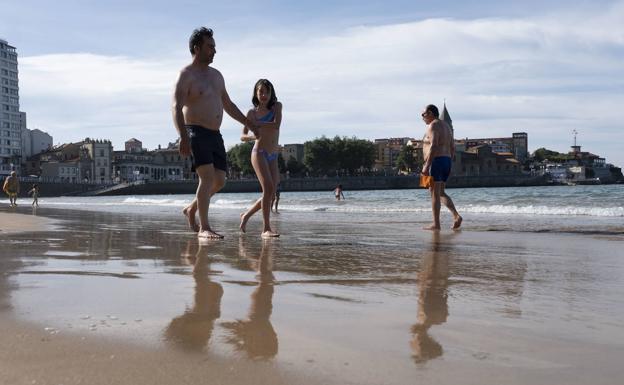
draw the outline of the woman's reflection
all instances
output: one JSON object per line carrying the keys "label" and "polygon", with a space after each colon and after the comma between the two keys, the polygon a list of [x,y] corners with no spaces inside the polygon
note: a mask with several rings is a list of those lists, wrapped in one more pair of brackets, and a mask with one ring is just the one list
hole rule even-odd
{"label": "woman's reflection", "polygon": [[418,274],[418,282],[419,290],[417,323],[411,327],[412,339],[410,343],[413,353],[412,357],[417,364],[440,356],[444,353],[442,346],[428,334],[429,328],[434,325],[438,325],[446,322],[448,314],[447,292],[449,271],[448,264],[448,252],[441,251],[440,232],[433,232],[430,249],[424,256],[420,272]]}
{"label": "woman's reflection", "polygon": [[[181,255],[187,263],[193,267],[192,275],[195,281],[195,293],[193,306],[185,310],[184,314],[173,319],[164,332],[166,340],[187,350],[200,351],[206,346],[213,332],[215,320],[220,317],[220,307],[223,290],[221,285],[210,280],[210,261],[207,248],[210,244],[210,240],[200,240],[199,244],[194,240],[188,240],[186,252]],[[197,251],[193,253],[193,248],[197,244]]]}
{"label": "woman's reflection", "polygon": [[227,340],[235,346],[237,350],[245,351],[250,359],[267,359],[275,356],[278,351],[278,342],[277,335],[270,321],[272,310],[272,301],[274,290],[274,277],[272,273],[273,239],[262,240],[260,255],[254,253],[248,248],[245,240],[241,239],[239,246],[240,256],[248,260],[253,270],[257,271],[256,278],[258,285],[251,295],[251,303],[248,313],[247,319],[224,323],[224,327],[231,332]]}

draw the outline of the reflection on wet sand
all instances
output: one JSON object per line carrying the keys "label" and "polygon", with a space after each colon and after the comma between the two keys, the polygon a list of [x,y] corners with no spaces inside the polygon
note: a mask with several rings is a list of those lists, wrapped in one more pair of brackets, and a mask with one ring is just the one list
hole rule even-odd
{"label": "reflection on wet sand", "polygon": [[427,332],[431,326],[445,323],[448,316],[448,280],[449,276],[448,251],[441,250],[443,241],[439,232],[433,232],[429,251],[425,252],[418,277],[419,292],[417,322],[411,327],[412,338],[410,342],[413,353],[412,357],[417,364],[439,357],[443,354],[443,347]]}
{"label": "reflection on wet sand", "polygon": [[274,277],[272,271],[273,245],[274,240],[268,239],[262,241],[262,246],[259,254],[248,247],[245,239],[241,239],[239,246],[240,257],[248,260],[250,265],[257,273],[256,277],[258,285],[251,295],[251,304],[248,312],[247,319],[222,323],[229,332],[227,342],[233,344],[237,350],[246,352],[248,357],[254,359],[266,359],[274,357],[278,351],[278,340],[277,335],[270,321],[272,310],[272,302],[274,290]]}
{"label": "reflection on wet sand", "polygon": [[[165,339],[173,344],[190,351],[202,351],[208,343],[213,332],[215,320],[220,317],[220,308],[223,291],[222,285],[210,280],[210,258],[208,254],[209,241],[201,241],[198,245],[196,240],[188,240],[186,252],[182,254],[188,264],[193,266],[193,277],[195,281],[195,293],[193,306],[185,310],[184,314],[173,319],[164,331]],[[194,254],[193,247],[198,247]]]}

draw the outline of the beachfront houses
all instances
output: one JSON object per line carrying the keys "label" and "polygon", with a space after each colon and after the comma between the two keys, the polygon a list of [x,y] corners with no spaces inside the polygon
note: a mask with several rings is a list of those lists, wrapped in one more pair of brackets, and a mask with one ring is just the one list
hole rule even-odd
{"label": "beachfront houses", "polygon": [[464,138],[466,139],[456,139],[455,142],[457,151],[466,151],[473,147],[484,145],[488,145],[494,153],[503,154],[509,154],[522,163],[526,161],[529,157],[528,148],[528,134],[524,132],[514,132],[511,137],[478,138],[474,139]]}
{"label": "beachfront houses", "polygon": [[191,160],[180,155],[176,143],[170,143],[167,148],[163,148],[159,145],[157,149],[152,151],[142,148],[142,142],[135,138],[132,138],[125,142],[125,149],[122,151],[115,151],[113,165],[115,180],[117,182],[154,181],[168,181],[188,179],[192,179]]}
{"label": "beachfront houses", "polygon": [[112,183],[111,175],[112,145],[109,140],[103,140],[87,138],[80,142],[59,145],[29,157],[24,165],[27,175],[36,175],[43,181],[69,182],[74,183],[81,182],[105,184]]}
{"label": "beachfront houses", "polygon": [[376,156],[374,164],[374,168],[378,170],[383,170],[390,171],[394,169],[401,150],[407,143],[415,140],[408,137],[399,137],[397,138],[389,138],[375,139],[374,142]]}
{"label": "beachfront houses", "polygon": [[606,159],[590,152],[581,151],[581,146],[575,143],[568,153],[559,153],[555,151],[543,149],[536,150],[533,157],[533,161],[530,166],[533,171],[537,173],[545,176],[551,181],[555,183],[579,184],[592,183],[611,183],[623,179],[620,168],[606,162]]}

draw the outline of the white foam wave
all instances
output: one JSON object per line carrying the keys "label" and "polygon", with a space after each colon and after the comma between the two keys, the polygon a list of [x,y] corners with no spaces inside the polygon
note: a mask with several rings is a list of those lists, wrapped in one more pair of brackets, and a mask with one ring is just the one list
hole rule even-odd
{"label": "white foam wave", "polygon": [[189,200],[179,199],[172,199],[168,198],[162,199],[140,198],[134,197],[130,197],[123,200],[120,204],[141,205],[145,205],[150,206],[148,205],[163,206],[184,206],[189,204],[190,202]]}
{"label": "white foam wave", "polygon": [[482,213],[507,214],[540,215],[580,216],[615,217],[624,217],[624,207],[586,207],[564,206],[537,206],[529,205],[525,206],[507,205],[496,205],[484,206],[474,205],[476,206],[468,205],[470,206],[459,207],[458,210],[463,212]]}
{"label": "white foam wave", "polygon": [[[459,212],[481,214],[521,215],[562,216],[624,217],[624,207],[618,206],[610,207],[559,205],[561,206],[537,205],[512,205],[490,204],[458,205]],[[332,204],[308,201],[285,202],[280,202],[280,207],[283,211],[330,213],[421,213],[430,211],[430,206],[428,200],[405,202],[392,201],[387,204],[367,201],[351,201],[338,204]],[[79,199],[63,200],[49,199],[50,206],[83,206],[86,210],[87,206],[96,207],[143,207],[147,206],[164,207],[184,207],[191,202],[192,196],[185,199],[175,199],[171,197],[127,197],[119,200],[91,200]],[[215,199],[210,206],[217,208],[242,210],[249,207],[258,198],[251,197],[243,199]],[[39,203],[48,203],[42,199]]]}
{"label": "white foam wave", "polygon": [[[457,207],[460,212],[499,214],[536,215],[577,216],[608,217],[624,217],[624,207],[603,207],[547,206],[539,206],[529,205],[525,206],[511,205],[470,205]],[[314,206],[292,205],[280,205],[281,210],[308,212],[312,211],[317,212],[352,213],[408,213],[412,212],[416,213],[427,212],[431,211],[430,206],[413,207],[399,207],[351,206]]]}

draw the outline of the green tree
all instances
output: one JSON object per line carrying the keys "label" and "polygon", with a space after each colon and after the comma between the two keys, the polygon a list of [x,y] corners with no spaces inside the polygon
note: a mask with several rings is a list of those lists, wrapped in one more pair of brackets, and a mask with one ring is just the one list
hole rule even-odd
{"label": "green tree", "polygon": [[252,142],[246,142],[241,144],[238,144],[231,148],[227,153],[227,157],[231,167],[233,170],[241,172],[245,175],[253,174],[254,172],[251,162],[251,153],[254,143]]}
{"label": "green tree", "polygon": [[290,175],[293,176],[298,175],[304,172],[306,168],[304,164],[300,162],[299,162],[293,157],[291,155],[286,163],[286,170],[289,171]]}
{"label": "green tree", "polygon": [[413,147],[408,145],[404,145],[401,149],[395,163],[395,165],[399,170],[404,171],[412,171],[415,167],[415,160],[413,154]]}
{"label": "green tree", "polygon": [[317,175],[322,174],[327,174],[336,169],[336,157],[333,146],[333,141],[323,136],[322,137],[304,143],[304,158],[303,162],[305,165],[312,173]]}
{"label": "green tree", "polygon": [[286,172],[287,166],[286,168],[286,163],[281,153],[280,154],[279,152],[277,162],[278,160],[278,167],[280,174],[282,174]]}
{"label": "green tree", "polygon": [[334,140],[336,144],[336,156],[338,160],[338,167],[341,169],[347,170],[352,173],[361,168],[371,168],[375,159],[375,148],[373,143],[367,140],[358,139],[354,137],[350,138],[340,138],[336,137]]}
{"label": "green tree", "polygon": [[572,158],[568,154],[564,154],[544,148],[540,148],[534,151],[533,156],[534,160],[540,162],[546,159],[550,161],[557,162],[564,162]]}

